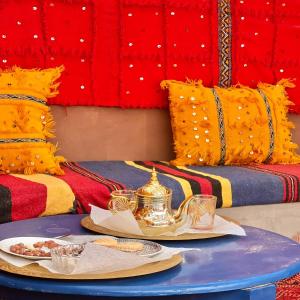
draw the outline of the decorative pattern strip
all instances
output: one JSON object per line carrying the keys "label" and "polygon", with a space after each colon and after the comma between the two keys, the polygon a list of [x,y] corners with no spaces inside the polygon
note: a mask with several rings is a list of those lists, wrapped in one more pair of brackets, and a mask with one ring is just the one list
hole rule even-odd
{"label": "decorative pattern strip", "polygon": [[275,142],[274,139],[275,138],[274,129],[273,123],[271,110],[270,105],[268,101],[268,99],[264,92],[260,89],[258,89],[258,91],[263,99],[265,104],[267,114],[268,118],[269,135],[270,141],[269,150],[266,158],[264,161],[264,163],[268,163],[270,160],[274,151]]}
{"label": "decorative pattern strip", "polygon": [[263,166],[257,165],[250,165],[245,168],[262,172],[263,173],[268,173],[277,176],[281,178],[284,186],[284,189],[283,202],[298,202],[300,199],[300,195],[298,189],[299,184],[300,182],[298,177],[294,175],[289,174],[288,172],[284,172],[276,170],[271,170],[267,169],[269,165],[261,165]]}
{"label": "decorative pattern strip", "polygon": [[73,171],[91,179],[100,183],[106,186],[110,191],[123,189],[126,187],[125,186],[115,181],[110,180],[96,174],[84,168],[73,162],[65,162],[62,164],[66,167],[67,167]]}
{"label": "decorative pattern strip", "polygon": [[232,73],[232,59],[231,55],[232,47],[232,26],[231,11],[230,0],[218,0],[218,37],[219,59],[219,87],[229,87],[231,84],[232,76],[231,71]]}
{"label": "decorative pattern strip", "polygon": [[20,100],[25,100],[32,101],[37,103],[46,105],[46,102],[43,100],[33,96],[21,94],[0,94],[0,99]]}
{"label": "decorative pattern strip", "polygon": [[[299,299],[299,293],[300,279],[300,275],[299,273],[291,277],[280,281],[276,283],[276,299],[278,300],[291,299]],[[293,237],[293,241],[294,240],[299,243],[300,242]],[[297,233],[296,236],[297,238]]]}
{"label": "decorative pattern strip", "polygon": [[40,142],[42,143],[46,143],[46,141],[45,139],[35,138],[3,138],[1,139],[0,140],[0,144],[11,143],[36,143]]}
{"label": "decorative pattern strip", "polygon": [[223,165],[225,161],[226,149],[225,130],[224,122],[224,118],[222,106],[220,99],[215,89],[213,88],[212,87],[212,92],[214,96],[216,104],[217,109],[217,113],[219,130],[220,145],[221,145],[220,153],[220,157],[219,164],[222,165]]}

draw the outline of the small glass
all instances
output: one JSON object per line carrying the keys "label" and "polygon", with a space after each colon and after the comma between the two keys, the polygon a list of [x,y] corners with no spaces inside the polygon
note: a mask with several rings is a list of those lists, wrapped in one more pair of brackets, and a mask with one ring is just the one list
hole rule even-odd
{"label": "small glass", "polygon": [[134,214],[137,208],[137,199],[135,194],[136,190],[129,190],[123,189],[125,190],[116,190],[111,193],[111,197],[109,202],[108,205],[108,209],[114,213],[119,212],[117,211],[131,210]]}
{"label": "small glass", "polygon": [[51,254],[52,261],[54,268],[58,270],[60,272],[70,273],[73,271],[82,252],[84,250],[85,244],[72,244],[68,245],[65,245],[56,247],[50,250]]}
{"label": "small glass", "polygon": [[208,230],[213,228],[216,209],[217,197],[212,195],[198,194],[194,195],[190,198],[187,210],[187,213],[191,228],[196,229]]}

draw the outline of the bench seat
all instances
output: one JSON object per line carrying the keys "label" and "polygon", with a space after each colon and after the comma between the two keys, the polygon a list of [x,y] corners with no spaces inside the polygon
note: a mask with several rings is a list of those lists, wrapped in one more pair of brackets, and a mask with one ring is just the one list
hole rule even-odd
{"label": "bench seat", "polygon": [[165,162],[153,161],[88,161],[75,163],[64,163],[65,176],[54,176],[38,174],[34,175],[17,175],[13,174],[0,176],[0,221],[5,222],[47,215],[72,212],[81,213],[90,212],[89,203],[105,208],[109,199],[111,191],[118,189],[135,189],[143,185],[149,180],[151,171],[154,165],[158,173],[158,178],[162,184],[173,190],[173,198],[172,205],[174,209],[180,205],[181,201],[192,194],[214,194],[218,197],[217,206],[225,208],[243,206],[275,204],[299,201],[299,189],[300,165],[268,165],[234,166],[202,167],[198,166],[184,167],[174,167]]}

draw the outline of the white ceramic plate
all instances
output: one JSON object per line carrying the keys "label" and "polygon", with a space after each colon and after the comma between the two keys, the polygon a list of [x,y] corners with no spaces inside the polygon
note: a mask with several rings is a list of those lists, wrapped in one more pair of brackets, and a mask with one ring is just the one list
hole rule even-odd
{"label": "white ceramic plate", "polygon": [[[60,245],[66,245],[71,243],[69,242],[53,238],[33,237],[16,237],[14,238],[10,238],[0,241],[0,249],[5,252],[9,254],[32,260],[45,259],[51,259],[51,257],[30,256],[15,253],[10,251],[10,247],[17,244],[22,243],[27,247],[31,249],[34,249],[33,244],[37,243],[38,242],[43,242],[51,240],[55,242]],[[43,248],[43,250],[47,250],[47,248]],[[49,251],[50,253],[50,248]]]}
{"label": "white ceramic plate", "polygon": [[[161,245],[155,242],[144,240],[135,239],[119,238],[109,236],[110,238],[115,239],[119,242],[118,243],[138,242],[144,245],[143,250],[142,250],[131,252],[137,254],[141,256],[150,257],[154,256],[162,252],[163,249]],[[100,240],[101,238],[97,239]]]}
{"label": "white ceramic plate", "polygon": [[162,252],[162,247],[160,244],[150,241],[134,239],[117,238],[119,243],[134,242],[138,242],[142,243],[144,247],[143,250],[137,251],[135,253],[141,256],[150,257],[154,256]]}

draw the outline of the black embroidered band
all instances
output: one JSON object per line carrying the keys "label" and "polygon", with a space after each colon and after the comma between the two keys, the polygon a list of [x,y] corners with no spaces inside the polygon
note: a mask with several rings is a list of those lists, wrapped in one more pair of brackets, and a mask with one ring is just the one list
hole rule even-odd
{"label": "black embroidered band", "polygon": [[218,0],[218,37],[219,59],[219,83],[218,83],[220,87],[228,87],[231,85],[232,77],[232,59],[231,55],[232,45],[232,26],[231,11],[230,0]]}
{"label": "black embroidered band", "polygon": [[222,106],[220,99],[215,89],[213,87],[212,92],[213,94],[215,99],[217,110],[218,124],[219,128],[220,148],[220,159],[219,163],[220,165],[224,164],[225,161],[226,149],[225,131],[224,124],[224,118]]}

